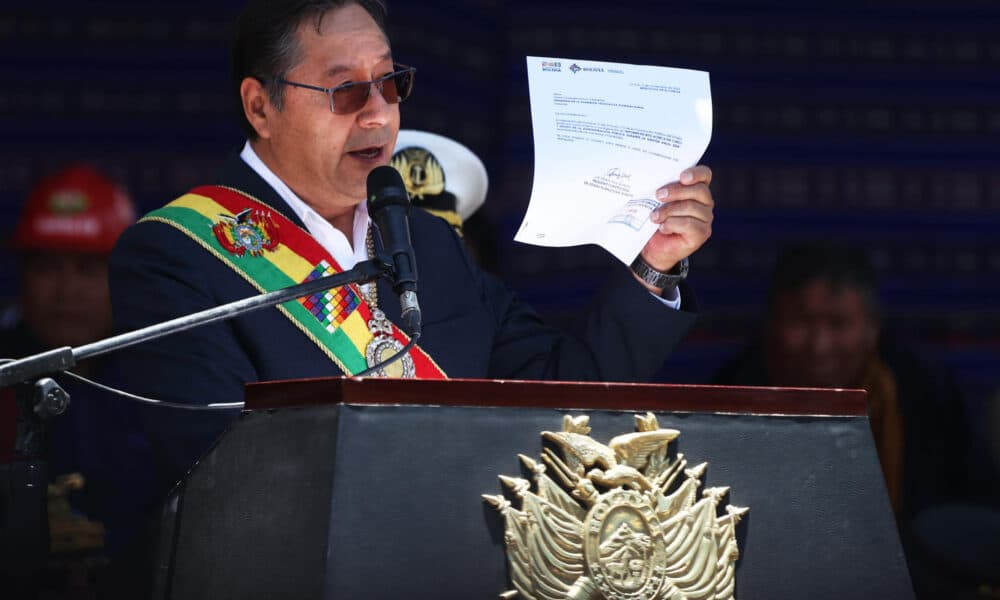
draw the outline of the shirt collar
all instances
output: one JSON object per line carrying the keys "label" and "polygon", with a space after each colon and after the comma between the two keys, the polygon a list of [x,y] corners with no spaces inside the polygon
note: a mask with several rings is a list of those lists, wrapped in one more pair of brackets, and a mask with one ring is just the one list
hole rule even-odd
{"label": "shirt collar", "polygon": [[365,241],[369,224],[369,217],[366,204],[363,200],[355,206],[352,236],[354,244],[349,244],[346,236],[331,224],[299,197],[261,160],[252,147],[248,140],[240,153],[241,159],[274,189],[296,214],[310,233],[332,254],[342,268],[347,269],[367,257]]}

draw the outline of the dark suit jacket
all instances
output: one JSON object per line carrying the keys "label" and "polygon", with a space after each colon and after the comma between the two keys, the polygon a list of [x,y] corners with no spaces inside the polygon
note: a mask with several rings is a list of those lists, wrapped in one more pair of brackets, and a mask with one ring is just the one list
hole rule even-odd
{"label": "dark suit jacket", "polygon": [[[682,289],[683,311],[670,310],[651,296],[624,267],[617,269],[596,299],[579,327],[570,333],[550,328],[493,275],[483,272],[468,255],[460,238],[445,221],[415,209],[409,221],[418,270],[424,334],[419,343],[450,377],[477,378],[637,381],[649,379],[693,321],[694,297]],[[241,401],[246,382],[341,375],[336,366],[279,311],[266,308],[228,321],[216,323],[134,347],[116,355],[115,364],[120,384],[127,390],[160,399],[195,404]],[[133,226],[121,237],[111,258],[110,283],[116,326],[123,332],[256,294],[256,290],[224,264],[173,227],[151,221]],[[208,446],[236,414],[149,409],[145,427],[168,479],[176,479]],[[237,156],[229,160],[218,183],[239,189],[268,204],[301,226],[301,222],[271,187]],[[380,305],[390,319],[399,324],[399,302],[388,282],[379,281]]]}

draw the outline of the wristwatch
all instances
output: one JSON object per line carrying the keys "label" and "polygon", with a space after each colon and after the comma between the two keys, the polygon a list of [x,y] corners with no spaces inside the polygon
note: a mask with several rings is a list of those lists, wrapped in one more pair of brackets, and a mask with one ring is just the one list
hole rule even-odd
{"label": "wristwatch", "polygon": [[660,288],[666,291],[673,290],[680,282],[686,278],[689,270],[689,263],[688,258],[684,258],[675,265],[670,271],[666,272],[658,270],[650,265],[643,259],[640,253],[631,264],[630,267],[635,274],[646,283],[654,287]]}

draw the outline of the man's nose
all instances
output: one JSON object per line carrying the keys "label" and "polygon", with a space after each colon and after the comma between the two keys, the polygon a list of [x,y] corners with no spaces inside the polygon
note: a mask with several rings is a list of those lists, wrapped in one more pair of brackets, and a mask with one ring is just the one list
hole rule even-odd
{"label": "man's nose", "polygon": [[812,328],[810,339],[810,345],[814,354],[823,354],[829,352],[833,346],[833,342],[835,334],[828,326],[819,325]]}
{"label": "man's nose", "polygon": [[383,82],[373,83],[367,101],[358,115],[359,124],[365,127],[381,127],[388,123],[393,109],[383,96],[382,91]]}

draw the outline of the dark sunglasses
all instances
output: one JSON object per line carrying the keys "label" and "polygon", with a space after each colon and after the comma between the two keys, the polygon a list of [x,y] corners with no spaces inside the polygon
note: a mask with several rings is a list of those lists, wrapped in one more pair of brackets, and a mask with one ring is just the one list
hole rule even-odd
{"label": "dark sunglasses", "polygon": [[283,84],[326,93],[329,97],[331,111],[336,114],[343,115],[355,113],[363,108],[368,101],[373,86],[377,87],[379,92],[387,103],[392,104],[402,102],[408,98],[412,90],[415,68],[399,64],[394,64],[395,71],[371,81],[351,82],[328,88],[290,81],[282,78],[274,79]]}

